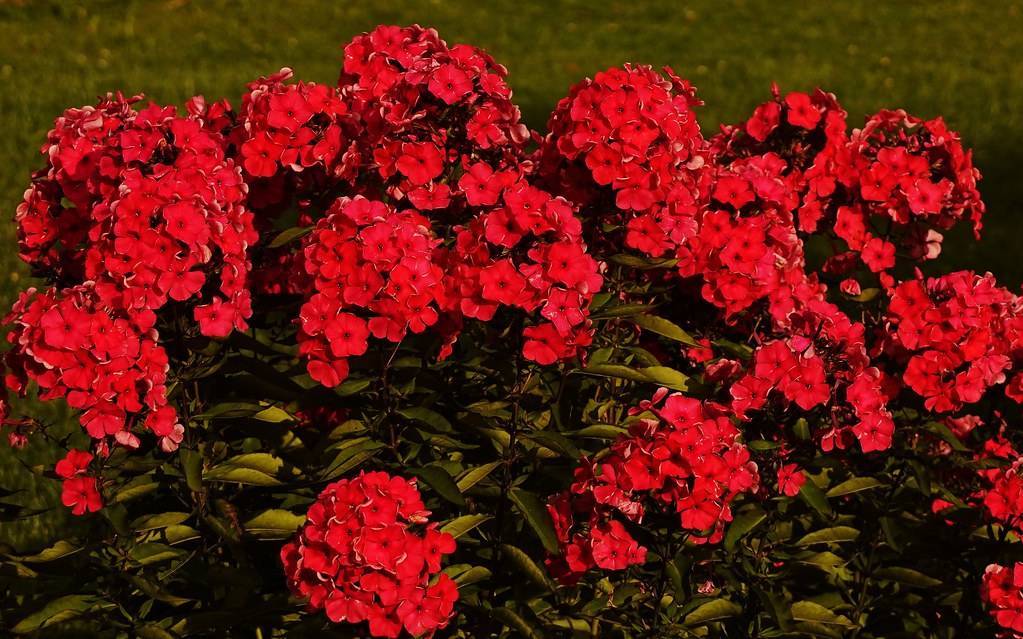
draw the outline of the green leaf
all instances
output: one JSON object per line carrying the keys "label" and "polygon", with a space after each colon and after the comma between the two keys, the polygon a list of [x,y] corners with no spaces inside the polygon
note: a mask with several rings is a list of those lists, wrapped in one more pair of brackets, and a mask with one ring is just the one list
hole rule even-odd
{"label": "green leaf", "polygon": [[93,595],[78,594],[60,597],[49,602],[41,609],[18,622],[11,630],[16,634],[26,634],[76,618],[89,611],[107,603],[106,601]]}
{"label": "green leaf", "polygon": [[385,447],[383,443],[364,437],[353,440],[344,441],[335,445],[341,449],[328,466],[319,474],[320,479],[331,480],[349,472],[370,458],[375,451]]}
{"label": "green leaf", "polygon": [[36,554],[27,556],[17,557],[17,560],[28,563],[43,563],[57,560],[78,552],[82,549],[64,540],[60,540],[53,545]]}
{"label": "green leaf", "polygon": [[502,462],[496,461],[469,469],[458,479],[456,484],[459,491],[464,493],[480,482],[487,478],[495,469],[501,466]]}
{"label": "green leaf", "polygon": [[661,268],[671,268],[677,264],[677,260],[673,259],[668,259],[650,258],[629,254],[617,254],[609,257],[608,260],[616,264],[642,270],[647,270]]}
{"label": "green leaf", "polygon": [[797,420],[793,426],[794,433],[797,438],[803,441],[807,441],[811,438],[811,434],[808,421],[802,417]]}
{"label": "green leaf", "polygon": [[945,423],[937,421],[931,421],[924,424],[924,428],[936,434],[947,443],[955,450],[960,452],[964,452],[969,450],[955,434],[951,430]]}
{"label": "green leaf", "polygon": [[490,515],[476,514],[471,514],[458,517],[450,521],[439,529],[442,531],[451,535],[456,539],[469,532],[492,518]]}
{"label": "green leaf", "polygon": [[429,426],[436,431],[447,433],[452,433],[454,429],[451,424],[446,418],[435,411],[424,407],[413,407],[395,411],[406,418],[420,422]]}
{"label": "green leaf", "polygon": [[179,558],[187,554],[186,551],[179,548],[175,548],[166,544],[155,542],[146,542],[136,546],[129,551],[129,556],[140,565],[150,565]]}
{"label": "green leaf", "polygon": [[800,498],[822,515],[829,516],[833,513],[825,495],[812,479],[808,478],[800,488]]}
{"label": "green leaf", "polygon": [[202,459],[198,451],[184,448],[180,448],[178,454],[181,459],[187,485],[191,491],[198,492],[202,490]]}
{"label": "green leaf", "polygon": [[245,453],[231,458],[215,466],[205,473],[204,479],[208,481],[218,481],[263,486],[274,486],[283,484],[282,478],[298,475],[296,470],[286,465],[283,460],[268,453]]}
{"label": "green leaf", "polygon": [[486,417],[493,417],[505,419],[510,418],[512,414],[507,408],[512,404],[506,401],[481,401],[471,404],[466,407],[468,411]]}
{"label": "green leaf", "polygon": [[519,569],[528,578],[546,591],[552,592],[556,589],[555,585],[545,570],[544,570],[526,553],[520,549],[510,544],[501,544],[501,549],[503,556]]}
{"label": "green leaf", "polygon": [[252,417],[269,406],[261,404],[249,402],[224,402],[213,406],[204,412],[194,416],[195,420],[211,419],[232,419]]}
{"label": "green leaf", "polygon": [[517,612],[505,607],[500,607],[492,610],[491,614],[493,618],[517,631],[519,636],[529,639],[542,639],[543,636],[538,629],[524,619]]}
{"label": "green leaf", "polygon": [[846,297],[851,300],[862,303],[868,302],[874,299],[879,293],[880,289],[875,287],[873,288],[866,288],[856,295],[847,295]]}
{"label": "green leaf", "polygon": [[884,484],[876,479],[868,477],[853,477],[831,488],[825,495],[829,498],[838,497],[855,493],[883,486]]}
{"label": "green leaf", "polygon": [[292,227],[282,231],[274,237],[267,247],[271,248],[278,248],[304,236],[312,231],[314,227]]}
{"label": "green leaf", "polygon": [[641,315],[654,308],[652,305],[640,304],[622,304],[614,306],[601,308],[599,312],[593,314],[589,317],[594,320],[608,319]]}
{"label": "green leaf", "polygon": [[167,512],[158,514],[142,516],[134,520],[130,525],[132,529],[137,532],[143,532],[165,528],[169,526],[180,524],[187,520],[192,514],[184,512]]}
{"label": "green leaf", "polygon": [[459,587],[466,586],[489,579],[492,575],[492,571],[485,567],[481,566],[472,566],[467,569],[454,575],[448,573]]}
{"label": "green leaf", "polygon": [[290,413],[276,406],[270,406],[256,413],[252,417],[257,420],[270,423],[293,422],[297,421]]}
{"label": "green leaf", "polygon": [[577,437],[585,437],[590,438],[612,440],[624,435],[628,434],[628,429],[609,424],[593,424],[574,432],[573,435]]}
{"label": "green leaf", "polygon": [[840,543],[853,541],[858,538],[860,531],[854,528],[846,526],[837,526],[812,532],[804,536],[796,542],[796,546],[806,546],[821,543]]}
{"label": "green leaf", "polygon": [[638,315],[631,318],[632,322],[646,330],[690,346],[699,346],[701,345],[679,326],[668,320],[657,316],[649,315]]}
{"label": "green leaf", "polygon": [[667,388],[684,392],[690,390],[690,386],[689,377],[678,371],[669,367],[663,366],[651,366],[641,369],[643,374],[651,381]]}
{"label": "green leaf", "polygon": [[245,522],[244,527],[247,532],[258,538],[265,539],[286,539],[292,536],[298,528],[304,524],[306,519],[305,515],[299,515],[283,509],[268,509]]}
{"label": "green leaf", "polygon": [[800,622],[809,622],[817,624],[841,626],[848,628],[856,627],[847,617],[835,613],[826,607],[811,601],[804,600],[792,604],[791,611],[793,620]]}
{"label": "green leaf", "polygon": [[685,626],[695,626],[704,625],[711,622],[736,616],[742,613],[742,607],[735,603],[729,600],[721,598],[717,598],[704,603],[699,606],[685,617],[684,622]]}
{"label": "green leaf", "polygon": [[465,501],[454,480],[451,476],[444,468],[434,465],[417,468],[409,471],[425,482],[442,497],[460,507],[465,507]]}
{"label": "green leaf", "polygon": [[931,588],[942,585],[943,582],[920,572],[909,568],[893,566],[880,569],[874,573],[874,577],[882,579],[889,579],[906,585],[924,588]]}
{"label": "green leaf", "polygon": [[740,539],[759,525],[766,519],[766,513],[759,506],[755,506],[737,514],[729,526],[724,539],[724,546],[728,551],[732,551]]}
{"label": "green leaf", "polygon": [[595,364],[579,370],[581,373],[598,376],[622,379],[643,383],[650,382],[650,378],[640,371],[623,365],[615,364]]}
{"label": "green leaf", "polygon": [[174,635],[154,624],[147,624],[136,629],[137,634],[140,639],[175,639]]}
{"label": "green leaf", "polygon": [[146,495],[159,489],[159,484],[153,481],[150,476],[141,476],[126,485],[114,495],[110,503],[120,503],[132,500]]}
{"label": "green leaf", "polygon": [[338,386],[335,388],[335,392],[339,395],[347,397],[356,394],[369,387],[373,381],[372,379],[362,379],[348,378]]}
{"label": "green leaf", "polygon": [[524,438],[537,443],[547,448],[555,451],[565,457],[572,460],[578,460],[582,455],[578,448],[562,434],[551,431],[539,430],[524,435]]}
{"label": "green leaf", "polygon": [[545,506],[538,496],[523,489],[514,488],[509,491],[509,497],[525,518],[527,522],[537,535],[545,548],[552,554],[559,554],[560,550],[551,518]]}

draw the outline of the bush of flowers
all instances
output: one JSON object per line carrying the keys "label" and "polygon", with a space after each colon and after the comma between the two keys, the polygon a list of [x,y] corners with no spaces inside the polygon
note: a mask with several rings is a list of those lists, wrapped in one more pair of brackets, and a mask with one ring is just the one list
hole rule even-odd
{"label": "bush of flowers", "polygon": [[[0,627],[13,636],[182,637],[927,637],[1023,637],[1023,433],[1023,299],[988,273],[940,271],[943,234],[961,224],[980,234],[984,210],[970,152],[944,122],[890,110],[856,121],[831,93],[770,91],[748,119],[712,133],[700,127],[697,90],[672,69],[625,65],[580,81],[555,107],[544,132],[523,125],[502,66],[475,46],[448,44],[431,28],[382,26],[347,43],[336,85],[296,81],[288,68],[249,83],[237,104],[195,97],[181,110],[114,93],[57,117],[16,217],[19,253],[37,278],[8,312],[0,420],[11,447],[44,441],[53,458],[27,470],[61,483],[59,503],[75,517],[56,539],[0,551]],[[1,490],[2,521],[39,516],[22,493]],[[62,403],[71,419],[43,418],[38,402]]]}

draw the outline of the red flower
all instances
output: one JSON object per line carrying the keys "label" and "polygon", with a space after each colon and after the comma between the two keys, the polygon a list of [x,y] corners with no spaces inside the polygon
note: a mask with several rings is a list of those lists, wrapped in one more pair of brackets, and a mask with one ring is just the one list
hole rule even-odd
{"label": "red flower", "polygon": [[430,79],[428,85],[430,91],[445,102],[449,104],[454,104],[471,91],[473,87],[470,76],[453,64],[445,64],[430,74]]}
{"label": "red flower", "polygon": [[1023,636],[1023,563],[1018,562],[1011,566],[1004,566],[996,564],[989,565],[985,572],[981,589],[981,596],[989,608],[989,612],[999,626],[1011,633],[1011,637]]}
{"label": "red flower", "polygon": [[76,515],[82,515],[87,512],[98,512],[103,506],[102,500],[98,490],[96,477],[79,477],[64,479],[61,498],[63,504],[72,509],[72,513]]}
{"label": "red flower", "polygon": [[244,160],[244,167],[249,174],[255,177],[270,177],[274,175],[278,166],[278,162],[284,150],[282,146],[277,144],[267,133],[247,141],[243,144],[241,149]]}
{"label": "red flower", "polygon": [[424,143],[405,143],[401,145],[401,153],[398,157],[396,163],[397,169],[408,178],[411,183],[418,185],[429,183],[443,171],[443,157],[441,151],[432,143],[426,142]]}
{"label": "red flower", "polygon": [[331,352],[338,357],[343,357],[360,355],[366,352],[368,345],[367,339],[369,335],[369,330],[365,321],[357,316],[347,313],[341,313],[327,322],[324,331],[330,346]]}
{"label": "red flower", "polygon": [[219,298],[215,298],[211,303],[195,308],[195,316],[199,324],[202,334],[211,337],[226,337],[234,329],[236,322],[236,314],[234,308],[226,304]]}
{"label": "red flower", "polygon": [[801,488],[805,483],[807,478],[804,472],[795,464],[787,464],[780,467],[778,471],[778,491],[787,496],[793,497],[799,494]]}
{"label": "red flower", "polygon": [[814,106],[810,96],[804,93],[793,92],[787,95],[785,99],[785,103],[788,108],[786,115],[786,119],[790,124],[810,130],[815,128],[821,119],[821,112]]}
{"label": "red flower", "polygon": [[210,229],[204,217],[194,204],[183,201],[166,206],[162,211],[167,224],[167,230],[170,235],[190,245],[205,244],[210,238]]}
{"label": "red flower", "polygon": [[58,476],[65,479],[69,479],[78,475],[83,474],[88,466],[94,458],[92,454],[86,451],[71,449],[62,460],[58,461],[55,467],[55,471]]}

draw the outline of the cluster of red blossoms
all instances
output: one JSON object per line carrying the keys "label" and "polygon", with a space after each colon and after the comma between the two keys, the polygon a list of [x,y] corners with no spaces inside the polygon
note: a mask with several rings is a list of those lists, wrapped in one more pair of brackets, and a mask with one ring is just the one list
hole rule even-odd
{"label": "cluster of red blossoms", "polygon": [[[301,308],[299,338],[300,352],[308,359],[307,369],[314,379],[327,386],[335,386],[348,375],[348,358],[366,353],[370,333],[379,338],[399,342],[408,330],[418,334],[438,321],[438,300],[444,299],[443,270],[432,261],[437,241],[431,236],[427,220],[413,210],[398,212],[383,203],[358,196],[354,199],[338,198],[304,245],[305,269],[314,279],[315,292]],[[355,310],[372,314],[368,321],[355,314]]]}
{"label": "cluster of red blossoms", "polygon": [[372,472],[329,484],[309,510],[307,522],[294,539],[283,547],[281,556],[289,586],[298,595],[307,598],[311,609],[323,609],[330,620],[355,624],[366,622],[372,637],[398,637],[404,630],[413,637],[428,637],[447,624],[458,596],[456,585],[447,575],[440,573],[443,556],[454,551],[455,539],[431,525],[415,482],[381,472]]}
{"label": "cluster of red blossoms", "polygon": [[[1011,356],[1023,347],[1023,301],[1006,289],[998,286],[992,275],[979,276],[968,272],[957,272],[942,277],[910,280],[898,284],[892,291],[888,312],[891,325],[892,348],[903,359],[907,358],[903,380],[908,387],[924,399],[925,407],[936,412],[948,412],[979,401],[990,387],[1004,383],[1014,364]],[[1023,373],[1017,373],[1004,392],[1018,401],[1023,400]]]}
{"label": "cluster of red blossoms", "polygon": [[358,177],[360,157],[353,139],[358,131],[357,121],[349,114],[350,106],[336,86],[302,82],[287,84],[293,72],[286,68],[268,77],[262,77],[248,84],[236,125],[231,131],[231,141],[240,150],[240,160],[252,189],[249,202],[251,209],[266,212],[274,211],[298,198],[298,205],[309,205],[301,201],[337,182],[350,182]]}
{"label": "cluster of red blossoms", "polygon": [[662,389],[652,400],[631,411],[635,414],[651,412],[656,416],[641,418],[598,459],[585,461],[575,472],[575,480],[569,491],[551,498],[548,506],[562,550],[560,556],[547,559],[551,570],[563,581],[574,582],[594,566],[610,571],[646,562],[646,551],[629,533],[625,524],[640,525],[646,517],[665,515],[675,520],[668,526],[680,526],[697,543],[715,543],[721,539],[726,524],[731,521],[730,503],[738,494],[755,491],[759,483],[758,470],[726,408],[676,394],[669,395]]}
{"label": "cluster of red blossoms", "polygon": [[1023,534],[1023,458],[1008,441],[1000,437],[985,442],[984,451],[977,458],[982,459],[997,460],[1003,463],[999,467],[982,469],[979,472],[985,483],[980,492],[973,496],[981,502],[986,513],[991,519],[1015,531],[1017,535]]}
{"label": "cluster of red blossoms", "polygon": [[156,329],[158,311],[171,304],[191,303],[190,310],[202,334],[219,338],[244,327],[251,313],[247,248],[258,239],[246,207],[247,187],[234,161],[226,156],[227,144],[219,129],[226,123],[224,103],[207,106],[201,98],[190,100],[186,116],[177,116],[173,107],[149,106],[138,112],[131,106],[140,99],[116,95],[103,98],[96,107],[70,109],[57,119],[43,149],[49,164],[35,175],[16,216],[21,257],[58,286],[23,293],[4,322],[14,327],[7,337],[13,348],[5,355],[7,388],[22,393],[35,381],[45,399],[61,397],[81,413],[82,426],[104,448],[111,439],[129,448],[140,445],[133,429],[143,426],[155,435],[164,451],[174,450],[182,438],[182,427],[164,394],[169,362]]}
{"label": "cluster of red blossoms", "polygon": [[[900,111],[882,111],[868,119],[862,128],[847,133],[846,114],[833,95],[818,90],[812,94],[790,93],[783,99],[775,86],[773,99],[759,106],[744,124],[726,127],[711,141],[715,162],[728,165],[735,160],[774,154],[786,162],[785,177],[798,208],[798,229],[804,233],[823,233],[844,243],[848,250],[831,259],[826,269],[838,275],[850,271],[858,258],[872,273],[882,273],[895,266],[896,251],[901,248],[913,261],[937,258],[943,238],[939,230],[948,230],[961,221],[970,221],[978,233],[985,208],[976,186],[980,173],[973,167],[971,155],[940,118],[924,121]],[[891,282],[886,273],[881,280]]]}
{"label": "cluster of red blossoms", "polygon": [[1001,636],[1005,639],[1018,639],[1023,636],[1023,563],[1018,562],[1011,566],[1005,566],[994,564],[988,566],[984,575],[981,595],[996,622],[1005,631]]}
{"label": "cluster of red blossoms", "polygon": [[612,68],[578,84],[558,104],[548,123],[549,132],[540,149],[540,174],[553,191],[563,195],[586,209],[587,223],[597,228],[624,228],[624,244],[651,257],[662,257],[696,231],[693,216],[698,212],[708,185],[706,147],[693,109],[700,104],[691,85],[665,66],[666,79],[648,66]]}

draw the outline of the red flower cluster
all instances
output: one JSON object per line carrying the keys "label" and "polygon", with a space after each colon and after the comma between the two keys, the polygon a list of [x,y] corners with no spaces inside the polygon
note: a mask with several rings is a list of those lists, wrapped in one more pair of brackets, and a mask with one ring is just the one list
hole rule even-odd
{"label": "red flower cluster", "polygon": [[13,326],[7,337],[13,348],[4,355],[8,370],[5,381],[9,389],[25,393],[31,380],[39,386],[41,399],[65,398],[71,407],[81,412],[80,422],[90,436],[98,440],[112,439],[123,446],[134,448],[140,444],[133,427],[143,426],[156,436],[165,452],[175,450],[183,437],[183,428],[177,421],[176,410],[167,404],[165,388],[168,365],[167,355],[157,342],[153,314],[131,314],[119,309],[117,301],[122,295],[113,284],[82,285],[62,291],[29,289],[21,295],[4,322]]}
{"label": "red flower cluster", "polygon": [[338,181],[352,182],[357,176],[361,158],[353,140],[358,130],[357,120],[349,113],[349,104],[336,87],[314,83],[286,84],[293,72],[286,68],[268,77],[262,77],[248,84],[236,127],[232,131],[232,141],[240,151],[241,160],[253,189],[249,206],[258,210],[287,204],[293,196],[306,196]]}
{"label": "red flower cluster", "polygon": [[[415,26],[408,27],[382,26],[355,38],[345,48],[344,66],[339,79],[340,88],[364,130],[358,141],[361,152],[384,182],[388,195],[396,200],[405,199],[420,210],[451,208],[459,212],[466,204],[465,185],[457,184],[457,176],[480,160],[492,171],[517,167],[523,153],[523,146],[530,138],[528,129],[520,122],[520,111],[511,100],[511,91],[505,80],[507,71],[482,50],[466,45],[448,46],[434,30]],[[472,207],[481,204],[470,200]]]}
{"label": "red flower cluster", "polygon": [[[900,359],[907,360],[902,378],[908,387],[923,398],[926,408],[938,412],[948,412],[979,401],[990,387],[1004,382],[1013,365],[1011,355],[1023,348],[1023,301],[1007,290],[998,286],[993,276],[962,271],[936,278],[908,280],[897,285],[892,291],[888,314],[891,330],[892,348]],[[1014,397],[1014,383],[1005,392]]]}
{"label": "red flower cluster", "polygon": [[692,218],[699,209],[708,184],[704,141],[693,108],[701,104],[692,86],[665,66],[666,79],[649,67],[626,66],[605,71],[572,87],[568,96],[559,102],[548,123],[549,132],[540,151],[541,175],[556,193],[562,194],[587,209],[587,223],[597,230],[609,225],[625,227],[625,245],[653,257],[663,256],[696,231]]}
{"label": "red flower cluster", "polygon": [[1023,458],[1008,441],[1001,438],[985,441],[985,450],[979,457],[983,459],[997,459],[1008,465],[995,468],[983,469],[979,471],[986,484],[977,495],[990,518],[1013,530],[1018,534],[1023,534]]}
{"label": "red flower cluster", "polygon": [[[56,122],[43,149],[49,167],[36,173],[16,216],[22,258],[43,274],[50,274],[66,285],[91,281],[112,287],[104,296],[111,309],[133,316],[149,316],[172,300],[180,302],[197,298],[204,303],[193,311],[204,335],[221,337],[235,328],[244,329],[251,312],[247,276],[250,269],[246,248],[258,239],[252,225],[252,217],[245,207],[247,188],[233,160],[225,157],[226,141],[216,128],[225,124],[226,103],[207,106],[200,97],[188,102],[188,116],[176,116],[174,108],[151,105],[137,112],[131,106],[141,98],[126,99],[119,95],[101,100],[97,106],[68,110]],[[207,276],[217,272],[220,282],[216,289],[207,285]],[[152,325],[152,318],[142,317],[139,322]]]}
{"label": "red flower cluster", "polygon": [[515,307],[530,313],[539,312],[539,323],[524,329],[523,353],[526,358],[545,365],[573,357],[591,343],[592,328],[587,318],[590,300],[601,288],[603,281],[597,261],[589,255],[581,237],[581,225],[568,203],[520,180],[506,180],[507,186],[497,187],[494,196],[497,206],[481,214],[466,226],[457,228],[455,244],[449,256],[452,312],[488,322],[501,306]]}
{"label": "red flower cluster", "polygon": [[[399,343],[407,332],[420,333],[438,321],[438,309],[445,297],[442,269],[432,261],[437,242],[429,232],[429,221],[414,211],[398,212],[383,203],[358,196],[353,199],[339,198],[304,243],[305,270],[313,279],[313,293],[300,310],[299,352],[308,358],[308,371],[313,378],[327,386],[335,386],[348,376],[348,357],[366,353],[369,335]],[[371,315],[368,320],[352,312]]]}
{"label": "red flower cluster", "polygon": [[794,233],[792,213],[795,203],[790,185],[783,176],[787,164],[778,156],[770,152],[762,156],[738,160],[727,166],[716,167],[711,197],[695,218],[698,231],[687,237],[677,248],[678,272],[684,277],[698,277],[703,281],[702,293],[705,300],[724,310],[727,317],[749,308],[757,301],[768,296],[785,304],[796,293],[791,290],[805,280],[803,246]]}
{"label": "red flower cluster", "polygon": [[616,571],[646,561],[646,551],[631,536],[623,522],[641,524],[645,516],[663,513],[675,518],[695,541],[713,543],[720,541],[726,523],[731,520],[730,502],[740,493],[754,491],[759,483],[758,471],[726,408],[683,396],[662,390],[650,401],[631,411],[635,414],[653,412],[657,417],[640,419],[631,426],[629,435],[618,439],[603,458],[585,461],[577,470],[570,491],[553,497],[548,506],[562,550],[561,556],[549,558],[547,563],[558,578],[572,583],[593,566]]}
{"label": "red flower cluster", "polygon": [[[448,341],[440,355],[446,356],[466,317],[489,322],[502,305],[539,315],[535,324],[524,329],[524,356],[545,365],[574,356],[590,342],[592,331],[586,309],[603,282],[597,264],[581,241],[581,225],[570,204],[531,185],[522,146],[529,138],[504,79],[506,71],[480,50],[462,45],[448,47],[434,31],[415,27],[381,27],[347,44],[339,93],[357,130],[346,158],[359,161],[360,190],[371,198],[386,197],[390,207],[361,216],[396,228],[397,224],[416,237],[417,246],[396,272],[385,274],[409,248],[402,239],[383,237],[384,226],[372,226],[373,242],[390,242],[391,249],[351,260],[356,253],[364,253],[367,239],[345,238],[344,247],[322,224],[306,243],[306,271],[316,276],[315,293],[303,310],[303,342],[316,379],[336,385],[347,373],[345,357],[363,352],[367,333],[396,342],[408,331],[419,332],[443,319],[440,329]],[[336,317],[343,307],[327,298],[362,307],[377,315],[367,327],[353,314],[344,318],[355,336],[351,348],[331,339],[306,340],[322,330],[313,317]],[[327,213],[333,216],[346,205],[334,203]]]}
{"label": "red flower cluster", "polygon": [[398,637],[403,629],[413,637],[428,637],[447,624],[458,596],[456,585],[447,575],[440,573],[442,558],[455,549],[454,538],[427,524],[429,513],[425,509],[415,482],[382,472],[372,472],[329,484],[309,510],[306,523],[295,538],[283,547],[281,555],[289,585],[295,594],[309,599],[309,608],[324,609],[331,622],[368,623],[369,634],[374,637]]}
{"label": "red flower cluster", "polygon": [[851,136],[851,167],[856,180],[849,180],[847,184],[860,202],[864,213],[888,219],[899,225],[921,222],[945,230],[952,228],[959,221],[967,220],[972,223],[975,233],[979,233],[985,208],[976,187],[979,173],[972,165],[972,153],[964,150],[957,134],[949,130],[941,118],[924,121],[900,110],[880,112],[867,120],[866,125]]}
{"label": "red flower cluster", "polygon": [[981,596],[988,607],[990,613],[998,625],[1005,630],[1002,636],[1007,639],[1018,639],[1023,636],[1023,563],[1017,562],[1011,566],[1004,566],[996,564],[989,565],[985,572],[981,589]]}
{"label": "red flower cluster", "polygon": [[[82,411],[81,422],[93,439],[112,438],[130,448],[140,444],[131,429],[143,425],[156,435],[163,450],[175,450],[183,432],[165,396],[168,357],[158,342],[156,313],[170,302],[201,301],[192,312],[202,334],[219,337],[245,327],[250,308],[248,246],[258,240],[245,204],[247,191],[239,169],[225,156],[226,142],[218,130],[227,124],[226,104],[207,105],[200,97],[189,101],[187,116],[176,116],[174,108],[151,105],[137,112],[131,106],[141,98],[126,99],[121,95],[103,98],[96,107],[67,110],[56,122],[43,148],[49,167],[36,173],[16,216],[22,259],[66,288],[24,293],[5,321],[15,327],[7,337],[13,348],[6,354],[8,388],[25,393],[28,380],[37,382],[44,398],[66,397],[72,407]],[[220,283],[213,287],[208,278],[216,272]]]}
{"label": "red flower cluster", "polygon": [[787,162],[785,176],[798,200],[799,230],[811,234],[823,229],[844,242],[852,252],[830,259],[828,269],[837,273],[848,272],[856,263],[848,257],[859,257],[872,273],[882,273],[895,266],[896,250],[901,247],[914,260],[934,259],[940,252],[943,237],[936,229],[947,230],[960,221],[968,219],[979,233],[984,206],[976,187],[979,173],[973,166],[971,155],[940,118],[926,122],[900,111],[882,111],[868,119],[864,127],[847,134],[846,115],[833,95],[817,90],[814,94],[790,93],[783,100],[775,86],[773,99],[759,106],[750,119],[740,126],[727,127],[711,141],[716,161],[723,164],[774,152]]}

